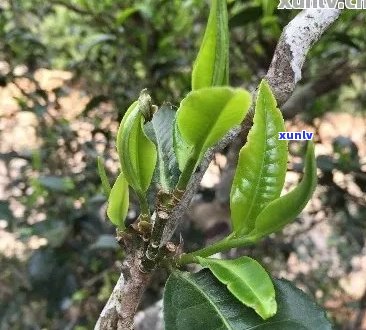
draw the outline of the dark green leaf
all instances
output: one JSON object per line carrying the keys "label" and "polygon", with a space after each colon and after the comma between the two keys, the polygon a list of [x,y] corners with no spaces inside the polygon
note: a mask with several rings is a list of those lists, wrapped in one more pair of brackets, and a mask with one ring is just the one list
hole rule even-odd
{"label": "dark green leaf", "polygon": [[306,295],[287,281],[281,280],[274,280],[278,310],[275,316],[266,320],[257,315],[254,310],[241,304],[207,269],[195,274],[180,272],[175,272],[170,275],[165,288],[164,299],[165,330],[200,330],[204,329],[211,330],[284,330],[331,330],[331,325],[327,319],[324,312]]}
{"label": "dark green leaf", "polygon": [[173,131],[176,111],[174,111],[171,105],[165,104],[156,112],[153,118],[152,123],[155,134],[158,152],[158,169],[159,183],[164,190],[169,191],[173,189],[178,180],[179,174],[178,165],[173,146]]}
{"label": "dark green leaf", "polygon": [[[191,156],[198,163],[202,158],[207,149],[215,144],[234,126],[240,124],[248,110],[251,98],[249,93],[243,89],[235,89],[227,87],[213,87],[209,88],[203,88],[189,93],[182,101],[178,110],[176,123],[177,127],[176,132],[179,132],[186,145],[192,146]],[[182,158],[177,155],[180,170],[182,171],[186,164],[182,162]],[[179,149],[179,145],[175,144],[175,149]]]}
{"label": "dark green leaf", "polygon": [[112,223],[120,229],[124,229],[125,227],[124,221],[127,215],[129,206],[129,194],[128,185],[127,181],[122,171],[117,178],[113,186],[109,195],[108,203],[107,212],[108,217]]}
{"label": "dark green leaf", "polygon": [[226,260],[196,257],[201,265],[201,266],[209,268],[216,278],[221,282],[226,285],[229,291],[240,301],[245,305],[254,309],[263,319],[267,319],[275,314],[277,310],[277,305],[275,299],[275,292],[272,281],[264,268],[254,259],[245,256],[231,260]]}
{"label": "dark green leaf", "polygon": [[284,122],[280,111],[276,106],[276,101],[271,91],[267,82],[262,81],[259,88],[259,92],[256,104],[253,126],[249,132],[247,142],[240,152],[238,163],[232,186],[230,197],[231,216],[234,233],[241,235],[245,234],[253,230],[256,218],[263,208],[274,199],[279,197],[284,183],[287,166],[287,141],[278,140],[278,132],[285,131]]}
{"label": "dark green leaf", "polygon": [[227,0],[212,0],[210,12],[207,25],[202,43],[200,49],[193,67],[192,76],[192,90],[213,86],[228,85],[229,63],[229,39],[228,28],[227,5]]}
{"label": "dark green leaf", "polygon": [[316,162],[314,152],[314,146],[312,141],[309,141],[306,154],[304,175],[298,186],[293,190],[287,194],[269,203],[258,216],[255,223],[255,228],[252,233],[258,238],[269,234],[278,231],[297,217],[310,199],[315,189],[317,183]]}

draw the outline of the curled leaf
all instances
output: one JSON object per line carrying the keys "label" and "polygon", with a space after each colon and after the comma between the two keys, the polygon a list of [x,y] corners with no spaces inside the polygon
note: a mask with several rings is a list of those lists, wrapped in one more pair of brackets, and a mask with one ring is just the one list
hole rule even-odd
{"label": "curled leaf", "polygon": [[125,176],[127,181],[136,192],[138,196],[143,196],[151,182],[157,159],[157,153],[155,145],[147,136],[144,131],[144,121],[150,119],[152,115],[152,106],[150,97],[143,92],[138,101],[133,103],[127,111],[121,122],[117,137],[117,148],[120,160],[122,170]]}
{"label": "curled leaf", "polygon": [[202,43],[197,57],[193,67],[192,76],[192,90],[213,86],[228,85],[229,57],[229,38],[228,25],[227,2],[226,0],[212,0],[210,12],[207,25]]}
{"label": "curled leaf", "polygon": [[120,162],[123,157],[122,151],[121,147],[122,133],[124,130],[126,120],[129,116],[135,109],[138,105],[138,101],[134,101],[126,111],[120,123],[119,128],[117,133],[116,144],[116,148],[119,156]]}

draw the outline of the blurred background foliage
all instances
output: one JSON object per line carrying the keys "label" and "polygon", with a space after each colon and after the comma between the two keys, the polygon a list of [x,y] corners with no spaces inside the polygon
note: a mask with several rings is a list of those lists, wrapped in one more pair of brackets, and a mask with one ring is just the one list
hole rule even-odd
{"label": "blurred background foliage", "polygon": [[[122,0],[1,0],[0,5],[0,324],[0,329],[91,329],[118,277],[123,254],[114,240],[114,229],[105,219],[105,203],[96,169],[96,155],[104,155],[111,180],[116,177],[118,165],[114,142],[119,120],[130,103],[137,98],[141,89],[147,88],[158,106],[167,101],[177,105],[190,88],[190,72],[202,35],[208,13],[208,1],[194,0]],[[310,129],[316,136],[320,184],[313,200],[300,218],[283,233],[267,238],[259,246],[243,250],[260,260],[277,275],[293,280],[325,307],[339,329],[366,329],[366,257],[365,249],[366,134],[365,127],[366,87],[365,62],[366,39],[364,29],[366,11],[348,10],[311,51],[306,63],[301,84],[283,108],[289,130]],[[231,41],[231,84],[253,90],[268,68],[281,31],[297,11],[277,11],[277,1],[269,0],[228,0]],[[225,234],[228,229],[228,194],[240,141],[237,141],[213,161],[184,224],[181,228],[186,249],[195,249]],[[290,188],[299,180],[303,145],[292,144],[286,187]],[[140,308],[146,308],[160,298],[167,273],[160,271],[150,287]],[[132,199],[128,216],[132,221],[137,215],[137,204]],[[244,251],[230,251],[232,256]]]}

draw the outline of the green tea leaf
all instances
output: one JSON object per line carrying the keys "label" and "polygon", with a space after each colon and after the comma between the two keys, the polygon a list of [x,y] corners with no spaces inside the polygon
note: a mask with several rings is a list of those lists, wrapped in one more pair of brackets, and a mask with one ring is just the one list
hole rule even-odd
{"label": "green tea leaf", "polygon": [[308,144],[305,161],[304,175],[298,186],[293,190],[287,194],[269,203],[258,216],[255,223],[255,228],[252,233],[258,238],[269,234],[278,231],[297,217],[310,199],[315,189],[317,183],[316,162],[314,152],[314,146],[312,140]]}
{"label": "green tea leaf", "polygon": [[116,148],[119,156],[120,162],[123,157],[121,146],[122,137],[122,133],[124,130],[126,120],[129,116],[135,109],[138,105],[138,101],[134,101],[126,111],[120,123],[119,128],[117,133],[116,142]]}
{"label": "green tea leaf", "polygon": [[296,329],[307,330],[332,330],[331,325],[327,319],[323,310],[314,303],[305,293],[298,289],[289,282],[284,280],[273,280],[278,308],[276,315],[264,321],[252,308],[244,306],[228,291],[226,287],[215,278],[209,270],[203,270],[195,274],[176,271],[170,275],[165,287],[164,298],[164,318],[166,330],[200,330],[204,329],[215,330],[292,330]]}
{"label": "green tea leaf", "polygon": [[141,196],[146,192],[151,182],[157,159],[157,153],[155,145],[146,135],[144,131],[144,119],[151,113],[148,113],[152,110],[147,108],[152,106],[150,97],[146,94],[142,93],[137,103],[133,103],[127,111],[121,122],[117,137],[117,148],[120,160],[122,172],[123,172],[128,182],[138,195]]}
{"label": "green tea leaf", "polygon": [[174,111],[171,105],[165,104],[157,111],[152,120],[152,124],[156,141],[158,152],[158,182],[165,191],[171,191],[175,186],[178,180],[179,174],[178,165],[173,146],[173,131],[176,111]]}
{"label": "green tea leaf", "polygon": [[[208,148],[214,145],[234,126],[240,124],[248,110],[251,98],[249,93],[243,89],[235,89],[227,87],[212,87],[210,88],[203,88],[199,90],[191,92],[183,99],[177,112],[176,129],[180,134],[185,143],[191,146],[191,153],[190,157],[195,159],[196,165],[201,159]],[[182,162],[182,158],[178,157],[179,167],[181,172],[187,163]],[[179,144],[174,147],[179,149]]]}
{"label": "green tea leaf", "polygon": [[127,215],[129,204],[129,195],[128,184],[125,177],[122,171],[117,178],[111,190],[108,201],[107,214],[111,222],[120,229],[124,229],[125,227],[124,221]]}
{"label": "green tea leaf", "polygon": [[193,148],[193,146],[186,143],[182,137],[177,124],[176,119],[174,120],[173,139],[173,144],[175,155],[179,165],[179,169],[182,170],[187,162],[192,152]]}
{"label": "green tea leaf", "polygon": [[238,163],[231,190],[230,199],[230,203],[232,223],[234,233],[241,235],[245,234],[253,230],[256,217],[267,204],[280,196],[284,183],[287,166],[287,141],[278,140],[278,132],[285,131],[284,122],[280,111],[277,107],[276,101],[267,82],[263,80],[260,85],[255,109],[254,122],[253,126],[249,132],[247,142],[240,152]]}
{"label": "green tea leaf", "polygon": [[275,298],[275,292],[271,278],[269,276],[263,267],[255,260],[245,256],[232,260],[224,260],[218,259],[197,257],[200,264],[204,267],[209,268],[214,275],[221,283],[225,284],[230,292],[240,301],[245,305],[254,309],[263,319],[267,319],[275,314],[277,310],[277,306]]}
{"label": "green tea leaf", "polygon": [[207,25],[202,43],[197,57],[193,67],[192,76],[192,90],[213,86],[228,85],[229,63],[229,38],[228,25],[227,2],[226,0],[212,0],[210,12]]}
{"label": "green tea leaf", "polygon": [[98,156],[97,159],[97,163],[98,171],[102,184],[103,189],[105,194],[108,199],[109,196],[111,191],[111,187],[105,170],[104,163],[102,157]]}

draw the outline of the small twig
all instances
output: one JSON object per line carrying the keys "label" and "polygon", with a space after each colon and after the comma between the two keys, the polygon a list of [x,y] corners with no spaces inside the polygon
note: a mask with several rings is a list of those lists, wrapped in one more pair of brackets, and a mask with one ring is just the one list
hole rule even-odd
{"label": "small twig", "polygon": [[[339,16],[342,11],[337,9],[308,9],[301,12],[287,25],[282,33],[274,54],[270,67],[265,77],[271,86],[279,106],[283,105],[291,95],[301,77],[301,70],[307,53],[312,46]],[[221,151],[241,134],[245,137],[249,132],[253,108],[248,113],[241,128],[236,128],[230,131],[218,144],[218,145],[207,152],[200,167],[200,172],[193,175],[181,202],[174,208],[171,219],[167,225],[164,234],[164,243],[169,240],[176,229],[189,205],[192,198],[198,188],[203,176],[207,169],[215,153]]]}
{"label": "small twig", "polygon": [[180,202],[180,197],[181,195],[180,190],[177,190],[172,193],[168,193],[163,191],[159,191],[157,197],[156,214],[156,218],[152,228],[151,238],[141,262],[141,270],[144,272],[148,272],[155,268],[155,267],[162,256],[159,256],[160,249],[163,245],[161,244],[164,231],[166,225],[171,216],[173,208]]}
{"label": "small twig", "polygon": [[[301,70],[307,53],[312,46],[338,17],[341,11],[334,9],[309,9],[301,12],[289,23],[282,33],[271,64],[266,77],[272,88],[280,107],[290,96],[301,77]],[[108,320],[117,320],[115,329],[128,329],[132,328],[134,314],[147,282],[151,275],[145,274],[139,270],[139,266],[136,262],[130,265],[130,277],[123,286],[123,277],[111,295],[110,301],[118,301],[119,305],[115,303],[110,307],[108,317],[104,311],[97,323],[96,329],[112,329],[109,325]],[[229,132],[218,145],[207,152],[198,172],[193,175],[183,196],[179,203],[173,208],[162,238],[160,246],[168,242],[176,229],[189,205],[191,200],[198,188],[204,174],[216,151],[220,151],[226,146],[233,141],[241,134],[245,137],[249,131],[253,110],[248,113],[244,123],[241,128],[236,128]],[[136,253],[128,251],[127,260],[135,257]],[[125,311],[121,313],[119,307],[122,303]],[[163,226],[157,225],[159,234]],[[104,319],[105,325],[101,324]],[[121,322],[125,322],[123,326]]]}
{"label": "small twig", "polygon": [[151,273],[144,273],[140,271],[140,256],[143,245],[140,238],[133,229],[129,229],[124,232],[118,234],[122,235],[117,238],[119,243],[123,245],[127,255],[123,263],[120,277],[116,285],[95,326],[94,330],[128,330],[133,329],[134,316],[136,312],[143,294],[150,281]]}

